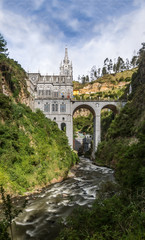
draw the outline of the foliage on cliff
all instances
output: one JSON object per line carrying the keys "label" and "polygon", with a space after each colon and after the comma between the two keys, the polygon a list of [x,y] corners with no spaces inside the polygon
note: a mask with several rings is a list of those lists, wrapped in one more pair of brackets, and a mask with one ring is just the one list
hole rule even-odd
{"label": "foliage on cliff", "polygon": [[[27,90],[26,80],[27,78],[26,73],[18,63],[12,59],[8,58],[5,49],[0,54],[0,136],[1,134],[0,143],[0,184],[2,184],[5,189],[11,193],[18,193],[20,194],[32,190],[36,187],[48,184],[54,178],[64,177],[71,166],[77,160],[76,156],[69,147],[67,138],[63,132],[59,130],[57,124],[46,118],[42,112],[38,110],[35,114],[31,109],[24,104],[29,102],[29,94]],[[0,44],[6,44],[3,38],[0,40]]]}
{"label": "foliage on cliff", "polygon": [[136,188],[145,186],[145,101],[144,97],[145,93],[145,85],[143,82],[140,86],[140,82],[134,93],[130,96],[131,100],[127,103],[120,113],[112,122],[110,127],[107,132],[106,141],[101,142],[98,148],[96,155],[96,161],[104,164],[109,166],[113,166],[116,170],[115,172],[116,178],[119,182],[124,188],[128,188],[134,191]]}
{"label": "foliage on cliff", "polygon": [[[85,100],[127,100],[129,91],[129,88],[131,80],[132,74],[133,76],[136,74],[137,68],[133,68],[135,69],[128,70],[114,74],[108,74],[104,76],[97,79],[97,80],[87,84],[81,84],[77,82],[74,82],[74,89],[79,89],[80,93],[80,94],[75,96],[76,100],[84,99]],[[75,116],[74,121],[74,130],[88,133],[92,134],[93,132],[93,119],[91,116],[89,110],[88,112],[88,116],[83,116],[83,111],[82,111],[80,116]],[[101,116],[101,139],[104,140],[107,130],[110,125],[111,121],[114,119],[114,115],[112,112],[102,111]],[[108,90],[103,90],[106,88]]]}
{"label": "foliage on cliff", "polygon": [[3,93],[15,99],[15,101],[24,102],[25,99],[28,98],[29,94],[27,90],[27,86],[26,81],[27,77],[26,73],[19,63],[9,58],[8,55],[7,43],[1,34],[0,35],[0,93]]}
{"label": "foliage on cliff", "polygon": [[77,209],[72,216],[68,218],[58,239],[61,240],[89,240],[117,240],[115,239],[124,240],[135,240],[133,239],[141,240],[145,239],[145,209],[144,205],[145,195],[145,97],[145,45],[144,43],[141,50],[139,67],[137,73],[133,75],[132,81],[133,89],[133,93],[129,96],[129,100],[118,116],[112,122],[104,141],[101,142],[96,153],[96,163],[114,167],[116,179],[119,183],[118,192],[113,187],[110,192],[110,187],[108,184],[107,195],[102,193],[98,199],[90,209]]}
{"label": "foliage on cliff", "polygon": [[104,76],[100,77],[96,80],[89,83],[83,84],[82,84],[78,82],[74,82],[74,88],[75,90],[79,90],[79,95],[74,96],[77,100],[82,99],[90,100],[90,98],[93,100],[100,100],[98,99],[107,100],[109,99],[114,100],[123,99],[127,99],[127,94],[129,91],[129,85],[131,81],[132,75],[136,73],[137,69],[138,68],[134,68],[130,70],[125,70],[125,71],[113,74],[108,74]]}
{"label": "foliage on cliff", "polygon": [[145,220],[143,196],[139,199],[135,201],[135,199],[130,199],[122,195],[120,197],[116,195],[111,198],[105,199],[101,199],[96,200],[92,208],[87,209],[85,208],[79,208],[74,211],[72,215],[68,218],[66,224],[62,226],[63,228],[57,240],[118,240],[141,240],[145,239],[145,231],[144,226]]}
{"label": "foliage on cliff", "polygon": [[67,138],[63,132],[58,129],[57,124],[46,118],[41,111],[38,110],[35,114],[30,109],[30,108],[20,103],[16,104],[5,95],[1,94],[0,97],[1,107],[0,136],[1,134],[0,147],[0,184],[3,184],[4,187],[10,191],[15,191],[21,193],[32,189],[37,185],[44,185],[50,182],[53,178],[57,178],[61,176],[64,176],[72,164],[76,162],[76,157],[68,145]]}
{"label": "foliage on cliff", "polygon": [[0,54],[0,93],[4,93],[14,98],[16,102],[17,101],[23,101],[23,99],[28,98],[29,94],[27,90],[26,78],[27,78],[25,71],[22,69],[21,65],[12,59],[9,58],[3,54]]}

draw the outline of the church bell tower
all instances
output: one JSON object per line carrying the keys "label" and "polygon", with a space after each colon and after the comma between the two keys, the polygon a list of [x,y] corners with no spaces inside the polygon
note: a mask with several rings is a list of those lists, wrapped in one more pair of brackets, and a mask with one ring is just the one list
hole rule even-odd
{"label": "church bell tower", "polygon": [[71,77],[71,80],[73,78],[73,74],[72,61],[71,63],[68,57],[68,51],[66,47],[65,49],[65,56],[63,62],[61,62],[60,67],[60,75],[63,76]]}

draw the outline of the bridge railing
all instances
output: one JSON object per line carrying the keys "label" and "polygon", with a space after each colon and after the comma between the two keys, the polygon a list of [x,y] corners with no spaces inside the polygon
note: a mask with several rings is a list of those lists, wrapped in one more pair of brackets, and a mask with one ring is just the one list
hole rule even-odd
{"label": "bridge railing", "polygon": [[72,98],[71,101],[74,102],[127,102],[127,100],[125,99],[118,100],[120,99],[117,100],[112,98],[108,99],[96,99],[98,98],[94,99],[80,99]]}
{"label": "bridge railing", "polygon": [[123,101],[127,101],[127,97],[123,99],[119,99],[119,97],[114,97],[116,98],[110,97],[105,97],[107,98],[99,97],[95,97],[87,96],[89,97],[84,96],[86,97],[82,96],[77,95],[73,96],[73,98],[71,98],[71,100],[78,101],[92,101],[90,102],[95,101],[102,101],[100,102],[105,101],[117,101],[115,102],[119,101],[117,102]]}

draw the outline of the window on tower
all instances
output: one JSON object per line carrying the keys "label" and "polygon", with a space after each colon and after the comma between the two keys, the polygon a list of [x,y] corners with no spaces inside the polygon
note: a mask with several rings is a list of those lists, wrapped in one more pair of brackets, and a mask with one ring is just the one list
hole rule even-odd
{"label": "window on tower", "polygon": [[58,92],[56,90],[54,93],[54,98],[58,98]]}
{"label": "window on tower", "polygon": [[44,112],[50,112],[50,104],[47,103],[47,101],[44,105]]}
{"label": "window on tower", "polygon": [[60,112],[66,112],[66,104],[62,103],[61,105],[60,103]]}
{"label": "window on tower", "polygon": [[59,104],[55,103],[53,104],[52,105],[52,112],[57,112],[58,110],[58,105]]}

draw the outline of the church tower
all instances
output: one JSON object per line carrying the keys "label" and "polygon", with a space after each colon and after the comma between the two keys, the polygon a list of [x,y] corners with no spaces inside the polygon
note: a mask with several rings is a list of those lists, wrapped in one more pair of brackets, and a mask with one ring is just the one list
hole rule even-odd
{"label": "church tower", "polygon": [[65,49],[65,56],[63,62],[63,64],[61,61],[60,68],[60,75],[63,76],[70,77],[72,81],[73,79],[72,80],[73,76],[73,72],[72,61],[71,63],[68,57],[68,51],[66,47]]}

